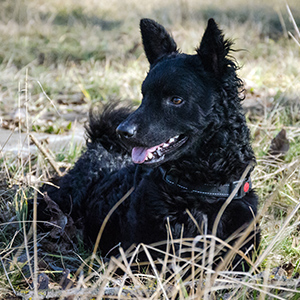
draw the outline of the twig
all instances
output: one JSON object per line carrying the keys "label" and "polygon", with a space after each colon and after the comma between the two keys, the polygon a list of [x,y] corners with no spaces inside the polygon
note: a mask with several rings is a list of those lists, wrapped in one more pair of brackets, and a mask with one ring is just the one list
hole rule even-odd
{"label": "twig", "polygon": [[61,116],[61,114],[60,114],[52,100],[47,94],[43,88],[41,83],[39,83],[41,82],[37,80],[37,82],[46,98],[50,101],[51,105],[52,105],[59,116]]}
{"label": "twig", "polygon": [[119,289],[118,287],[106,287],[103,291],[99,288],[84,288],[79,290],[76,288],[65,290],[50,289],[46,290],[38,290],[38,298],[34,299],[34,293],[31,291],[20,291],[16,292],[16,295],[24,300],[29,300],[35,299],[33,300],[44,299],[64,299],[68,298],[75,297],[75,299],[87,299],[91,298],[95,299],[96,296],[101,297],[106,296],[105,299],[131,299],[136,296],[133,290],[129,289],[123,289],[121,298],[117,296]]}
{"label": "twig", "polygon": [[55,161],[49,154],[43,145],[31,134],[29,134],[29,136],[31,140],[37,147],[40,151],[46,158],[49,162],[50,164],[54,169],[60,177],[64,175],[63,174],[59,169],[56,162]]}
{"label": "twig", "polygon": [[295,30],[299,38],[300,38],[300,32],[298,28],[295,20],[289,7],[287,3],[286,6],[286,7],[289,14]]}
{"label": "twig", "polygon": [[[289,7],[287,3],[286,2],[286,7],[292,23],[293,23],[293,26],[297,34],[299,39],[300,39],[300,32],[295,20]],[[300,46],[300,44],[297,38],[290,32],[287,33],[291,36],[298,46]]]}
{"label": "twig", "polygon": [[[34,289],[34,294],[36,299],[38,296],[38,270],[39,272],[38,263],[38,258],[37,239],[37,192],[37,185],[35,189],[34,189],[33,218],[33,224],[32,222],[33,229],[33,233],[34,253],[34,272],[33,277]],[[39,163],[39,158],[37,161],[37,166],[36,175],[38,179],[39,173],[39,168],[40,164]]]}
{"label": "twig", "polygon": [[300,48],[300,43],[299,42],[291,32],[288,32],[289,34],[293,39]]}

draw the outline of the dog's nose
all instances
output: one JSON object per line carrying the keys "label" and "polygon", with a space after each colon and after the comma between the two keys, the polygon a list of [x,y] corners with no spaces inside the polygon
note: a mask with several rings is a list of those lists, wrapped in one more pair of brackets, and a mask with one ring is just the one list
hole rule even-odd
{"label": "dog's nose", "polygon": [[134,137],[136,135],[137,127],[136,125],[132,124],[130,125],[125,123],[121,123],[117,128],[116,130],[117,134],[118,134],[123,138],[128,139]]}

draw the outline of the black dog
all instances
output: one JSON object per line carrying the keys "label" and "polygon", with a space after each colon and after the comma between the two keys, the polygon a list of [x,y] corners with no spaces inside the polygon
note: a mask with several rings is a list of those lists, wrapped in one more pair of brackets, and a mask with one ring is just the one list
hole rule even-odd
{"label": "black dog", "polygon": [[[144,49],[150,64],[150,70],[142,85],[143,100],[139,108],[133,112],[127,108],[119,108],[115,105],[108,106],[101,115],[92,114],[87,129],[89,139],[86,152],[82,155],[72,170],[59,181],[60,189],[48,188],[48,195],[76,220],[82,219],[86,240],[94,243],[105,218],[115,204],[134,186],[134,190],[112,214],[105,228],[100,241],[100,248],[103,255],[111,254],[110,250],[119,244],[126,249],[133,244],[143,243],[147,244],[166,240],[168,233],[165,224],[169,224],[173,239],[184,237],[194,237],[200,234],[199,229],[206,227],[206,232],[211,233],[218,212],[237,184],[246,167],[255,160],[250,143],[249,133],[242,110],[241,101],[242,81],[237,77],[235,61],[229,55],[231,42],[223,37],[214,20],[210,19],[201,42],[194,56],[180,53],[175,42],[162,26],[150,19],[142,19],[140,25]],[[244,230],[253,219],[257,211],[257,197],[251,186],[250,171],[237,193],[223,214],[217,228],[217,236],[224,241],[237,232]],[[245,252],[259,242],[259,233],[253,233],[240,249]]]}

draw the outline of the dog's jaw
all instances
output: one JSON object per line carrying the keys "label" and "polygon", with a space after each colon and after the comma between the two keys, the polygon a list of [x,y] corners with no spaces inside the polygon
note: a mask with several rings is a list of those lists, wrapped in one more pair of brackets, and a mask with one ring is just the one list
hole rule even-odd
{"label": "dog's jaw", "polygon": [[150,148],[144,147],[134,147],[132,150],[132,159],[134,163],[139,164],[145,164],[150,165],[160,163],[162,163],[174,154],[174,152],[179,150],[180,147],[184,145],[188,141],[188,137],[184,135],[177,135],[156,146]]}

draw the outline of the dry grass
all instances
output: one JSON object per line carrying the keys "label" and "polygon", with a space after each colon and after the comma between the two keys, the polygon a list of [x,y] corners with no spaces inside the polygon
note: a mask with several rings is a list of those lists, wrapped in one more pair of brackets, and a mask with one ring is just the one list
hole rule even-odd
{"label": "dry grass", "polygon": [[[64,298],[72,295],[76,299],[107,298],[176,299],[298,299],[298,278],[300,255],[299,219],[300,179],[299,169],[300,147],[300,111],[299,100],[300,82],[299,33],[300,15],[298,0],[289,1],[288,9],[283,1],[223,1],[200,1],[193,0],[169,1],[106,0],[102,1],[88,0],[83,3],[79,1],[2,0],[0,16],[0,108],[2,129],[19,132],[17,152],[8,151],[12,135],[1,140],[0,233],[0,298],[16,297],[31,298]],[[262,243],[260,251],[250,262],[252,272],[242,274],[226,271],[227,261],[220,270],[211,271],[211,263],[221,247],[229,248],[228,241],[217,241],[214,236],[200,235],[194,240],[183,239],[175,241],[169,235],[168,250],[179,244],[180,249],[189,249],[190,257],[183,252],[174,257],[169,250],[157,267],[151,255],[159,249],[159,245],[141,245],[125,253],[120,248],[120,256],[108,262],[94,254],[87,253],[80,243],[69,251],[45,251],[43,243],[50,237],[35,230],[36,223],[28,219],[28,201],[35,198],[37,188],[53,174],[53,168],[41,152],[30,154],[29,134],[47,133],[63,135],[71,133],[76,123],[83,124],[91,103],[108,101],[112,98],[129,99],[135,103],[140,101],[140,86],[148,67],[140,42],[138,23],[141,17],[152,17],[170,29],[183,51],[192,53],[199,42],[207,18],[214,17],[228,36],[235,39],[236,49],[247,49],[234,53],[241,66],[240,75],[245,80],[247,95],[245,107],[258,163],[253,176],[254,184],[260,196],[260,213],[257,220],[262,229]],[[286,131],[291,147],[282,160],[270,159],[268,153],[271,141],[283,127]],[[73,164],[80,152],[82,146],[74,144],[50,155],[58,163]],[[59,282],[63,268],[69,268],[71,272],[70,284],[75,283],[75,287],[61,291]],[[50,280],[48,292],[40,291],[32,282],[40,281],[46,273]],[[136,267],[139,250],[146,251],[149,265]],[[196,247],[197,240],[207,245],[201,249]],[[126,275],[117,275],[117,270],[123,270]],[[63,287],[70,282],[64,277]],[[230,255],[237,251],[233,248]]]}

